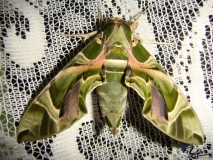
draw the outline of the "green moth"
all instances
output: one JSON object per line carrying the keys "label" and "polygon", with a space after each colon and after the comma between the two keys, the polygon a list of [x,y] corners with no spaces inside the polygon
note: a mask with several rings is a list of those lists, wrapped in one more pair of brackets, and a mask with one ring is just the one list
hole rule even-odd
{"label": "green moth", "polygon": [[43,139],[59,133],[73,125],[74,123],[87,113],[86,103],[85,101],[87,93],[96,88],[97,90],[100,105],[107,124],[114,135],[117,134],[125,108],[128,90],[128,86],[134,89],[144,101],[144,105],[142,111],[142,115],[161,131],[176,140],[190,144],[203,144],[204,141],[203,132],[200,122],[195,112],[181,91],[164,70],[141,44],[133,33],[135,22],[131,25],[118,18],[112,18],[106,22],[101,32],[79,53],[75,56],[43,90],[30,105],[23,116],[17,131],[17,141],[29,141]]}

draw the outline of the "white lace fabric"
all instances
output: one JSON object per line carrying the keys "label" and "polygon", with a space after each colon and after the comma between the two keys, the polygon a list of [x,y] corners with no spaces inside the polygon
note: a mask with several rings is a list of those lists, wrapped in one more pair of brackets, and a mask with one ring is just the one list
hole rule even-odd
{"label": "white lace fabric", "polygon": [[[171,1],[164,0],[160,1],[150,0],[144,1],[138,0],[89,1],[83,0],[75,1],[68,0],[64,1],[52,0],[0,0],[1,21],[0,72],[0,159],[79,159],[181,159],[194,158],[210,159],[213,152],[213,134],[212,130],[213,114],[213,80],[212,76],[213,54],[212,46],[213,38],[213,2],[201,0]],[[99,29],[100,17],[98,11],[98,7],[106,18],[117,17],[130,21],[148,7],[150,7],[139,20],[136,32],[139,36],[145,39],[159,42],[176,43],[174,44],[164,44],[142,43],[145,47],[157,60],[178,85],[190,101],[198,116],[203,127],[206,142],[202,145],[192,145],[180,146],[173,140],[154,127],[142,116],[141,111],[144,102],[133,90],[129,89],[125,114],[122,120],[119,134],[114,137],[104,122],[98,102],[96,91],[88,94],[87,99],[88,114],[70,128],[50,138],[33,142],[23,142],[19,144],[16,141],[16,130],[24,111],[29,104],[48,83],[91,39],[84,43],[82,38],[63,36],[55,33],[74,34],[88,33]]]}

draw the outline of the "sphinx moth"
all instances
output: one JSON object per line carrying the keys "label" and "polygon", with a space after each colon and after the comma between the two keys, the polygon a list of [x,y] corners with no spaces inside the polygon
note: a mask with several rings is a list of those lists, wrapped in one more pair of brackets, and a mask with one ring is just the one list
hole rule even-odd
{"label": "sphinx moth", "polygon": [[51,136],[63,131],[71,126],[83,116],[87,113],[85,98],[87,94],[96,88],[97,90],[100,105],[107,124],[114,135],[117,134],[125,107],[127,97],[128,87],[132,88],[138,93],[140,97],[144,99],[144,105],[141,112],[144,117],[151,122],[154,126],[167,135],[179,141],[190,144],[202,144],[204,140],[203,135],[203,131],[199,120],[194,110],[181,91],[164,70],[143,46],[138,39],[134,38],[133,29],[133,23],[130,25],[123,20],[118,18],[112,18],[105,23],[101,32],[80,52],[58,73],[29,106],[23,116],[17,131],[17,141],[29,141],[43,139]]}

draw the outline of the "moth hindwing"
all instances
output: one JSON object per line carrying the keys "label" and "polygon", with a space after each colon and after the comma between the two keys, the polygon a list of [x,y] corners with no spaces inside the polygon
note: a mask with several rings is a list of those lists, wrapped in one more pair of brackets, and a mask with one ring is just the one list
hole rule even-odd
{"label": "moth hindwing", "polygon": [[94,39],[79,53],[75,56],[43,90],[28,107],[19,125],[17,133],[17,141],[27,141],[43,139],[61,132],[69,127],[87,113],[86,103],[85,101],[87,93],[96,88],[98,93],[100,105],[107,124],[114,135],[117,133],[124,112],[127,96],[128,87],[133,88],[145,102],[142,111],[142,115],[148,120],[157,128],[169,136],[181,142],[192,144],[203,144],[203,133],[201,125],[195,112],[178,87],[172,80],[164,70],[141,44],[137,39],[133,39],[133,34],[130,26],[124,21],[118,18],[114,18],[106,22],[101,33]]}

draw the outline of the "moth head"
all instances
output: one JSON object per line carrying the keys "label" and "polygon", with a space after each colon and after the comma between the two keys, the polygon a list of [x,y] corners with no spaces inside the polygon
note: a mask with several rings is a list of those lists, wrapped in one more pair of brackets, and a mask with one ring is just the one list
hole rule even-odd
{"label": "moth head", "polygon": [[121,24],[125,24],[129,25],[126,23],[127,22],[122,19],[117,17],[113,18],[111,18],[105,22],[105,26],[106,25],[110,23],[112,23],[116,24],[116,26],[120,27]]}

